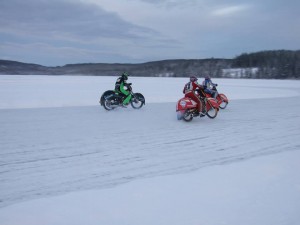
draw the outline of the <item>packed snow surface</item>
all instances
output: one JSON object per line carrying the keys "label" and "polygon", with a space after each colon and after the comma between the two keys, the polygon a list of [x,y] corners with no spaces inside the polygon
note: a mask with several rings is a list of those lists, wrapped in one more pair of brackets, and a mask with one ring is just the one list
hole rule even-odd
{"label": "packed snow surface", "polygon": [[299,101],[300,81],[213,79],[218,85],[219,92],[226,94],[230,101],[226,109],[220,111],[216,119],[196,118],[191,122],[177,121],[175,110],[176,101],[182,97],[182,90],[187,78],[150,78],[130,77],[134,91],[143,93],[147,103],[142,109],[120,108],[113,111],[105,111],[98,103],[100,95],[106,90],[113,88],[116,77],[52,76],[6,76],[0,75],[0,225],[79,225],[83,224],[126,225],[216,225],[221,224],[242,225],[295,225],[300,223],[300,179],[299,175],[300,163],[300,105]]}

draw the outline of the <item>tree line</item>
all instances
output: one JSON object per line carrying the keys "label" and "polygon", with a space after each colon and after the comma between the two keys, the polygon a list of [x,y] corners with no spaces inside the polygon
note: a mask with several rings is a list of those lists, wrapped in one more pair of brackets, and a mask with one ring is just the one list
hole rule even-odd
{"label": "tree line", "polygon": [[234,58],[232,64],[231,68],[257,68],[254,73],[249,73],[247,78],[278,79],[300,79],[300,50],[295,51],[285,50],[275,50],[273,51],[264,51],[253,53],[244,53]]}
{"label": "tree line", "polygon": [[271,51],[263,51],[252,53],[244,53],[232,59],[215,58],[201,59],[185,59],[165,60],[149,62],[137,64],[107,63],[95,63],[69,64],[64,66],[52,67],[48,67],[35,64],[31,64],[5,60],[0,60],[0,74],[13,74],[66,75],[83,75],[106,76],[117,76],[125,71],[129,73],[133,76],[158,77],[187,77],[191,75],[202,76],[208,75],[219,78],[250,78],[263,79],[300,79],[300,50],[295,51],[285,50],[275,50]]}

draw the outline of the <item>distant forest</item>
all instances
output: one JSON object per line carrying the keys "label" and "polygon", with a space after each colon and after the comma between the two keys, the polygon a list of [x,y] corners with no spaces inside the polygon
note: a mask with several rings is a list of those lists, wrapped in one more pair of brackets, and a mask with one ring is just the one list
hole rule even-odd
{"label": "distant forest", "polygon": [[31,64],[5,60],[0,60],[0,74],[17,75],[82,75],[105,76],[117,76],[125,71],[133,76],[154,77],[186,77],[191,75],[202,76],[209,75],[220,78],[244,78],[267,79],[300,79],[300,50],[295,51],[285,50],[274,50],[272,51],[263,51],[252,53],[244,53],[232,59],[218,59],[214,58],[204,59],[186,59],[166,60],[142,63],[138,64],[104,63],[95,63],[69,64],[64,66],[50,67],[35,64]]}
{"label": "distant forest", "polygon": [[275,51],[265,51],[254,53],[249,54],[245,53],[233,59],[232,68],[257,68],[256,74],[249,74],[250,78],[259,78],[270,79],[268,78],[280,79],[295,78],[300,79],[300,50],[296,51],[280,50]]}

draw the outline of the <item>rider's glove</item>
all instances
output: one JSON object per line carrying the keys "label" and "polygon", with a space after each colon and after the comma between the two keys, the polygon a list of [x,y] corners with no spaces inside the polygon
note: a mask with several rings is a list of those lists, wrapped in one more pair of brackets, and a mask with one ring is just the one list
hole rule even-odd
{"label": "rider's glove", "polygon": [[129,86],[133,84],[131,83],[126,84],[129,85]]}
{"label": "rider's glove", "polygon": [[215,86],[218,86],[218,84],[215,84]]}

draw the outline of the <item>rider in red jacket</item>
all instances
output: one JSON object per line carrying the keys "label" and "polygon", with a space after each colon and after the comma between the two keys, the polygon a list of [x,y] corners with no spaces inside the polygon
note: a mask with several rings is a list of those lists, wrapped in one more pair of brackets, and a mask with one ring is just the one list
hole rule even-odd
{"label": "rider in red jacket", "polygon": [[196,102],[198,107],[198,111],[199,113],[204,111],[203,103],[202,102],[199,97],[200,96],[196,94],[196,90],[198,89],[202,89],[203,91],[203,86],[199,84],[198,84],[197,80],[198,80],[196,76],[191,76],[190,78],[190,82],[186,84],[183,91],[185,95],[185,97],[189,97],[190,98]]}

